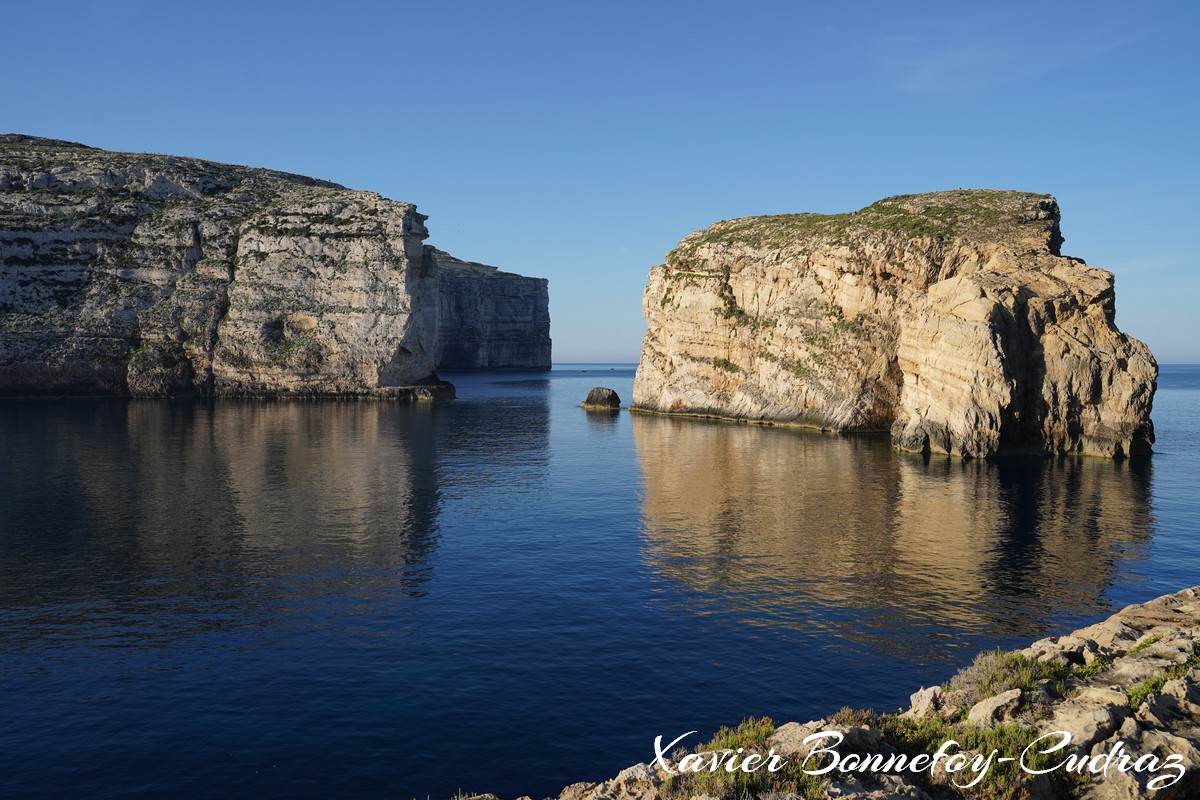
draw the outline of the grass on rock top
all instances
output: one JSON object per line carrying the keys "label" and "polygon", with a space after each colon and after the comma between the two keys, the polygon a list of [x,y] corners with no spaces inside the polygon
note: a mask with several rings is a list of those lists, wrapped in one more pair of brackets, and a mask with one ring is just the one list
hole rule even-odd
{"label": "grass on rock top", "polygon": [[884,232],[907,238],[962,239],[973,241],[1001,241],[1027,238],[1050,230],[1058,221],[1057,205],[1051,195],[999,190],[960,190],[914,195],[901,195],[884,199],[856,212],[830,215],[807,213],[752,217],[723,221],[688,236],[666,257],[669,264],[679,266],[705,245],[737,244],[758,248],[777,248],[808,239],[831,244],[846,244],[856,237]]}

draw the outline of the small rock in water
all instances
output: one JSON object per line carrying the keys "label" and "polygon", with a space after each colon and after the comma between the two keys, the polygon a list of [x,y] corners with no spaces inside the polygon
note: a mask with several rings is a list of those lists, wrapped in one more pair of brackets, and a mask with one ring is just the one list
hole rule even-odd
{"label": "small rock in water", "polygon": [[591,389],[586,399],[581,405],[584,409],[593,410],[619,411],[620,407],[620,399],[617,393],[613,389],[602,387],[596,387]]}

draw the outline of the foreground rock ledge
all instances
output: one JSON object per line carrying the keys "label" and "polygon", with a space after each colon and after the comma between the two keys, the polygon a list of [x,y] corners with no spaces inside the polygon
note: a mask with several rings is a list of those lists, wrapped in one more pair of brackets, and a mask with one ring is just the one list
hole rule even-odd
{"label": "foreground rock ledge", "polygon": [[[765,753],[770,748],[799,764],[813,748],[802,740],[814,732],[836,730],[844,735],[838,754],[888,755],[910,751],[918,740],[931,752],[944,740],[989,742],[972,751],[983,753],[996,744],[1004,751],[1049,732],[1066,731],[1072,734],[1072,745],[1052,758],[1055,765],[1068,755],[1091,757],[1113,752],[1119,744],[1134,757],[1179,755],[1184,776],[1169,787],[1157,789],[1147,786],[1154,773],[1113,770],[1084,779],[1059,771],[1036,777],[1010,768],[1011,782],[984,783],[972,791],[954,789],[945,770],[918,775],[850,773],[832,780],[816,779],[801,792],[770,785],[753,787],[722,780],[699,786],[647,763],[635,765],[602,783],[577,783],[565,788],[556,800],[721,800],[751,796],[780,800],[787,797],[937,800],[941,798],[1004,798],[1114,800],[1145,798],[1168,800],[1200,797],[1200,585],[1122,610],[1104,621],[1063,636],[1049,637],[1015,653],[984,653],[945,686],[922,689],[912,695],[910,708],[902,713],[881,715],[847,709],[821,721],[775,725],[765,720],[746,720],[736,732],[759,743],[746,749]],[[495,795],[474,795],[481,800]]]}
{"label": "foreground rock ledge", "polygon": [[1147,346],[1116,329],[1113,274],[1060,254],[1059,206],[1051,196],[1005,191],[963,190],[885,199],[853,214],[800,214],[727,220],[688,236],[650,275],[642,306],[648,323],[630,409],[792,424],[842,431],[889,431],[898,449],[982,457],[1008,452],[1075,453],[1119,457],[1149,453],[1154,438],[1150,415],[1158,368]]}
{"label": "foreground rock ledge", "polygon": [[438,369],[549,369],[551,361],[547,282],[460,260],[426,244],[426,219],[413,205],[302,176],[172,156],[107,152],[73,143],[12,134],[0,136],[0,395],[91,394],[163,396],[195,393],[230,396],[440,396],[444,391],[404,388],[429,381]]}

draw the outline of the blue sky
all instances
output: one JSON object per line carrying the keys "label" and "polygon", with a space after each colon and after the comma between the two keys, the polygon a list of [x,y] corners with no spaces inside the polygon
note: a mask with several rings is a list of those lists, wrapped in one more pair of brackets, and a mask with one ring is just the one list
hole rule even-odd
{"label": "blue sky", "polygon": [[684,236],[719,219],[766,213],[850,211],[889,195],[962,187],[1009,188],[1055,194],[1063,209],[1064,252],[1116,272],[1119,326],[1148,343],[1161,362],[1200,362],[1200,236],[1200,124],[1200,7],[1189,3],[1004,3],[985,8],[963,3],[650,3],[604,2],[175,3],[95,2],[5,3],[0,130],[69,139],[108,149],[181,154],[308,174],[414,203],[430,217],[431,243],[462,257],[549,279],[556,361],[636,361],[644,326],[639,307],[647,270]]}

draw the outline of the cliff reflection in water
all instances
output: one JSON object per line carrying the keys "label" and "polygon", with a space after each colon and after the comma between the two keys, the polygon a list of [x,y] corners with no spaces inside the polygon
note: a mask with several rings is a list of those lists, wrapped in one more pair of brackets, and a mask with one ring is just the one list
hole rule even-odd
{"label": "cliff reflection in water", "polygon": [[1059,622],[1104,610],[1103,594],[1123,560],[1141,557],[1152,531],[1148,463],[1094,459],[973,461],[922,458],[893,451],[885,439],[832,437],[801,431],[634,415],[633,433],[644,481],[643,518],[646,560],[653,569],[684,588],[690,610],[731,612],[747,622],[841,638],[843,645],[935,661],[939,641],[948,649],[971,649],[973,637],[997,638],[1060,627]]}
{"label": "cliff reflection in water", "polygon": [[0,538],[0,606],[10,609],[25,607],[36,617],[8,631],[34,641],[44,633],[40,621],[55,627],[70,618],[86,636],[86,621],[135,620],[125,630],[133,638],[176,637],[191,631],[246,625],[277,618],[282,607],[323,595],[362,599],[423,594],[436,542],[439,495],[431,413],[386,403],[172,403],[161,401],[16,404],[5,406],[7,458],[0,470],[5,492],[5,535]]}

